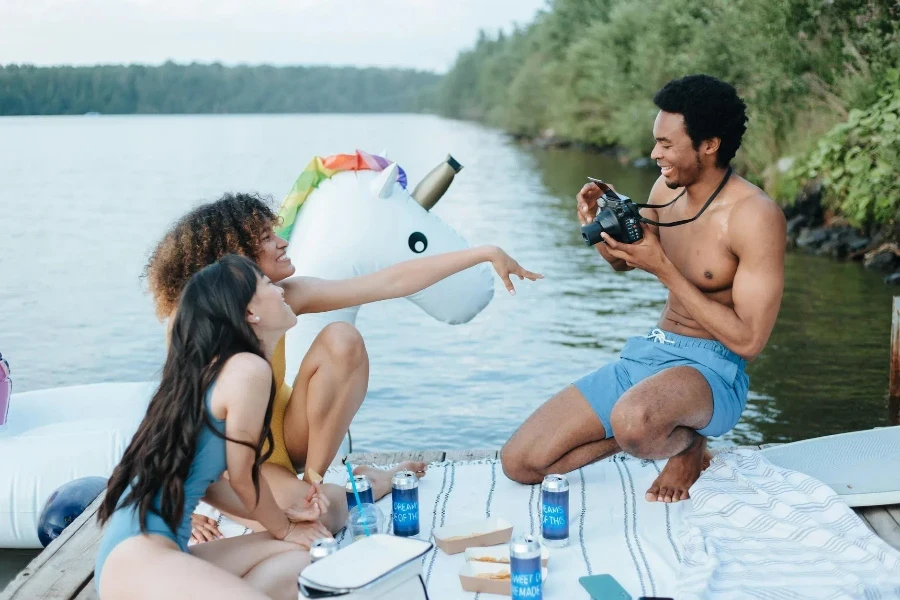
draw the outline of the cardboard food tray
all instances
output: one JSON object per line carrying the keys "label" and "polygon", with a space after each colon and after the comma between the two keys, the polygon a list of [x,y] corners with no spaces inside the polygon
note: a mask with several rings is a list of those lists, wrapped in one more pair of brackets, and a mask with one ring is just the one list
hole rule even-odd
{"label": "cardboard food tray", "polygon": [[[465,552],[465,560],[468,562],[477,562],[487,564],[495,564],[509,567],[509,545],[501,545],[501,546],[489,547],[468,548]],[[547,547],[542,545],[541,560],[542,567],[547,567],[549,560],[549,551]],[[478,559],[483,557],[496,559],[494,561],[483,561]],[[504,562],[496,562],[501,559]]]}
{"label": "cardboard food tray", "polygon": [[460,553],[471,547],[478,547],[493,546],[508,543],[511,538],[513,527],[508,521],[499,517],[493,517],[486,519],[476,520],[448,525],[434,530],[433,534],[437,546],[448,555]]}
{"label": "cardboard food tray", "polygon": [[[511,579],[490,579],[477,576],[480,574],[509,573],[509,565],[487,563],[472,561],[465,563],[459,572],[460,582],[464,591],[511,596]],[[548,575],[548,568],[542,568],[542,581],[546,582]]]}

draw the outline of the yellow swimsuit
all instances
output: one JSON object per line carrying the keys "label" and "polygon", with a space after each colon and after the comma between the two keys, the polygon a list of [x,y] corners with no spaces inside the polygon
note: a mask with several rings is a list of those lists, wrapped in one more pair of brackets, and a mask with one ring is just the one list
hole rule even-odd
{"label": "yellow swimsuit", "polygon": [[[271,426],[274,442],[273,452],[266,462],[282,466],[292,473],[297,474],[287,450],[284,437],[284,417],[292,392],[292,387],[284,382],[286,369],[285,350],[285,338],[282,337],[273,353],[271,363],[277,387],[272,413]],[[263,451],[267,450],[266,444]]]}

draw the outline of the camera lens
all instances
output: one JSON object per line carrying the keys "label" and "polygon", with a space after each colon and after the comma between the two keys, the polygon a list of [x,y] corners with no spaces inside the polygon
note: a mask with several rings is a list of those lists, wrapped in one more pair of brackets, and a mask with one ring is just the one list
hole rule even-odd
{"label": "camera lens", "polygon": [[600,235],[603,231],[603,228],[595,221],[583,226],[581,232],[583,239],[587,245],[592,246],[602,241]]}
{"label": "camera lens", "polygon": [[602,208],[592,222],[582,226],[582,237],[587,245],[592,246],[603,241],[601,237],[601,233],[605,232],[615,239],[620,239],[622,231],[621,225],[617,216],[610,208]]}

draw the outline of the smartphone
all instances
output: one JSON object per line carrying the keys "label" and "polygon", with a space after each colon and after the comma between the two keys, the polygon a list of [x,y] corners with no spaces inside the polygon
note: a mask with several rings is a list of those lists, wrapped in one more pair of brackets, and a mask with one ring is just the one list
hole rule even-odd
{"label": "smartphone", "polygon": [[594,600],[632,600],[631,596],[612,575],[606,574],[587,576],[579,578],[579,582]]}

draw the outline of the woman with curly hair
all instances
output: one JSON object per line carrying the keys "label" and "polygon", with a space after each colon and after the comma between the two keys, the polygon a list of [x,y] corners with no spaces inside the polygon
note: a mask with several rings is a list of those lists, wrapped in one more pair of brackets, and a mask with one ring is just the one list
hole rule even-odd
{"label": "woman with curly hair", "polygon": [[[97,518],[105,528],[95,561],[95,587],[103,600],[122,598],[297,598],[297,575],[309,561],[308,548],[316,532],[297,528],[297,521],[316,524],[319,516],[328,510],[328,502],[315,484],[305,514],[280,508],[265,477],[259,473],[272,439],[270,424],[276,386],[269,360],[286,331],[296,324],[297,318],[284,301],[284,290],[271,282],[253,261],[232,254],[200,270],[185,286],[172,322],[170,341],[161,381],[136,432],[110,478]],[[192,512],[227,469],[230,489],[247,516],[263,524],[267,531],[188,548]]]}
{"label": "woman with curly hair", "polygon": [[[343,280],[330,280],[294,275],[295,269],[286,253],[288,242],[273,232],[279,218],[259,196],[247,194],[226,194],[216,201],[199,206],[179,219],[152,252],[146,270],[158,317],[170,320],[179,294],[192,275],[226,254],[233,253],[251,257],[265,274],[285,291],[285,300],[295,315],[325,312],[413,294],[474,265],[489,261],[511,292],[511,274],[534,281],[543,276],[526,270],[497,246],[484,246],[406,261],[374,273]],[[309,494],[310,471],[324,473],[332,462],[367,392],[369,363],[364,341],[354,325],[337,321],[325,327],[314,340],[301,363],[292,386],[285,384],[284,338],[280,339],[270,359],[278,386],[273,407],[272,422],[273,452],[262,468],[280,507],[301,505]],[[354,473],[366,475],[371,481],[376,501],[390,492],[393,472],[402,469],[424,474],[424,462],[404,462],[391,472],[361,465]],[[333,505],[321,522],[333,533],[341,530],[347,518],[343,487],[325,484],[322,489]],[[233,508],[221,511],[257,530],[224,484],[216,488],[223,495],[216,501]],[[204,541],[221,537],[213,520],[195,514],[194,541]],[[296,477],[302,468],[303,479]]]}

